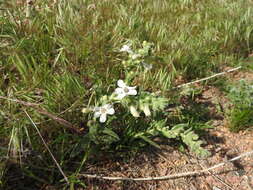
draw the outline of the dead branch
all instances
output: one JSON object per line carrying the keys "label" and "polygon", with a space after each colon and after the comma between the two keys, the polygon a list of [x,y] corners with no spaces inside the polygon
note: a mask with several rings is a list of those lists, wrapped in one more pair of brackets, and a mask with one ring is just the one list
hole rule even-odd
{"label": "dead branch", "polygon": [[0,96],[0,99],[2,99],[10,101],[15,102],[22,105],[27,107],[31,107],[37,111],[38,112],[44,115],[45,115],[50,118],[64,126],[73,132],[79,134],[81,134],[81,131],[80,131],[74,126],[69,122],[65,120],[62,118],[56,116],[51,113],[50,113],[43,109],[38,107],[40,105],[38,104],[23,101],[21,100],[13,99],[2,96]]}
{"label": "dead branch", "polygon": [[63,175],[64,179],[67,183],[68,185],[69,183],[69,181],[67,177],[64,173],[61,167],[57,161],[49,148],[41,134],[39,130],[34,122],[31,118],[29,114],[24,110],[25,113],[35,128],[42,141],[44,145],[48,151],[53,160],[58,168],[61,174]]}
{"label": "dead branch", "polygon": [[174,87],[174,89],[180,88],[186,86],[197,83],[208,80],[212,78],[216,78],[215,77],[223,75],[234,71],[238,70],[242,68],[240,65],[239,67],[238,67],[231,69],[228,70],[220,73],[215,74],[211,76],[207,77],[197,80],[187,83]]}
{"label": "dead branch", "polygon": [[220,163],[208,168],[200,170],[189,172],[180,173],[176,174],[169,175],[157,177],[149,177],[137,178],[119,177],[114,177],[104,176],[97,174],[79,174],[79,176],[87,178],[92,178],[105,180],[118,181],[158,181],[175,179],[185,177],[199,176],[211,171],[212,170],[222,167],[227,164],[234,161],[238,160],[242,158],[250,155],[253,154],[253,150],[248,152],[247,152],[240,155],[229,160],[225,162]]}

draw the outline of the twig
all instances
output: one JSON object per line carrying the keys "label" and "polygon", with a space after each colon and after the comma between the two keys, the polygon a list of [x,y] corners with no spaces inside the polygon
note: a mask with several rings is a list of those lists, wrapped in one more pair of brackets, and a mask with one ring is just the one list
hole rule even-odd
{"label": "twig", "polygon": [[[58,114],[54,116],[58,117],[63,114],[65,113],[73,107],[76,103],[77,102],[81,99],[76,100],[72,105],[71,105],[67,108],[61,112],[60,113],[56,113]],[[35,123],[38,125],[49,121],[53,119],[52,118],[39,122]]]}
{"label": "twig", "polygon": [[250,182],[251,175],[249,178],[249,176],[245,176],[246,182],[248,186],[251,190],[253,190],[253,186]]}
{"label": "twig", "polygon": [[228,70],[220,73],[215,74],[211,76],[207,77],[194,81],[180,85],[173,88],[174,89],[180,88],[186,86],[197,83],[213,78],[221,75],[227,74],[227,73],[235,71],[241,69],[241,66],[231,69]]}
{"label": "twig", "polygon": [[243,178],[241,178],[241,179],[237,185],[236,184],[235,188],[238,189],[240,185],[241,185],[243,180],[246,180],[246,183],[250,190],[253,190],[253,185],[251,185],[249,177],[246,175],[251,174],[252,174],[253,168],[250,169],[250,170],[245,173]]}
{"label": "twig", "polygon": [[19,100],[15,99],[8,98],[3,96],[0,96],[0,99],[2,99],[18,103],[25,106],[34,108],[35,110],[44,115],[45,115],[61,124],[69,129],[73,132],[76,133],[81,134],[81,131],[80,131],[69,122],[48,112],[47,111],[42,109],[38,107],[39,104],[32,103]]}
{"label": "twig", "polygon": [[32,103],[23,101],[21,100],[13,99],[2,96],[0,96],[0,99],[8,100],[14,102],[24,105],[30,107],[34,107],[40,105],[38,104]]}
{"label": "twig", "polygon": [[88,178],[91,178],[107,180],[116,181],[116,180],[123,181],[157,181],[174,179],[178,178],[194,176],[198,176],[205,173],[215,169],[223,166],[230,162],[232,162],[242,158],[250,155],[253,154],[253,149],[252,151],[244,153],[225,162],[220,163],[206,169],[199,170],[190,172],[187,172],[169,175],[157,177],[149,177],[137,178],[119,177],[112,177],[104,176],[96,174],[80,174],[78,175],[84,177]]}
{"label": "twig", "polygon": [[[207,172],[213,177],[213,178],[221,183],[227,187],[232,190],[235,190],[233,187],[221,179],[220,177],[216,176],[216,174],[214,174],[210,171]],[[203,167],[201,163],[200,165],[202,169],[204,169],[204,165]]]}
{"label": "twig", "polygon": [[63,176],[65,181],[69,184],[69,180],[68,179],[61,168],[54,156],[47,145],[42,136],[39,130],[36,125],[31,118],[28,113],[24,110],[25,113],[35,128],[42,141],[44,145],[48,151],[53,160],[58,168],[60,172]]}

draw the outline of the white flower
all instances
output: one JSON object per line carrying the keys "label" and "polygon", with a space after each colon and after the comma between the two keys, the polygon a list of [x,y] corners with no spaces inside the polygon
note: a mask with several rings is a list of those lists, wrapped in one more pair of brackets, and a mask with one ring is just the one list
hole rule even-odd
{"label": "white flower", "polygon": [[116,112],[115,111],[112,105],[110,104],[107,104],[103,105],[104,106],[94,108],[94,117],[96,118],[100,117],[99,120],[102,124],[103,123],[107,120],[106,119],[107,114],[112,115]]}
{"label": "white flower", "polygon": [[130,57],[133,59],[136,59],[142,56],[140,54],[132,53],[131,55],[130,53]]}
{"label": "white flower", "polygon": [[150,70],[154,67],[153,66],[152,64],[148,64],[148,63],[143,62],[141,63],[143,67],[147,70]]}
{"label": "white flower", "polygon": [[118,79],[117,84],[120,87],[115,89],[116,96],[117,94],[117,99],[123,99],[125,96],[130,95],[137,95],[136,87],[130,87],[125,84],[123,80],[119,80]]}
{"label": "white flower", "polygon": [[123,45],[121,49],[120,48],[120,52],[127,52],[131,54],[134,52],[132,51],[129,45]]}

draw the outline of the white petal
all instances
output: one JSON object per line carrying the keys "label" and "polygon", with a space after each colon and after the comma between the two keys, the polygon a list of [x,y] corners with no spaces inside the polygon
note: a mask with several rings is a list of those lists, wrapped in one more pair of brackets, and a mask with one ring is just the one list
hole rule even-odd
{"label": "white petal", "polygon": [[115,92],[117,95],[120,94],[124,94],[125,93],[123,89],[124,88],[117,88],[116,87]]}
{"label": "white petal", "polygon": [[126,87],[126,85],[123,80],[118,80],[117,83],[118,86],[122,88]]}
{"label": "white petal", "polygon": [[130,46],[128,45],[123,45],[121,49],[120,48],[120,52],[127,52],[131,54],[132,52],[133,54],[133,52]]}
{"label": "white petal", "polygon": [[123,99],[126,95],[126,93],[120,93],[122,94],[118,94],[116,98],[117,99]]}
{"label": "white petal", "polygon": [[153,65],[151,64],[147,64],[149,63],[142,62],[143,67],[147,70],[149,70],[153,68]]}
{"label": "white petal", "polygon": [[132,87],[126,87],[130,90],[135,90],[136,88],[136,86]]}
{"label": "white petal", "polygon": [[127,95],[137,95],[137,91],[133,89],[129,89],[129,93],[128,91]]}
{"label": "white petal", "polygon": [[102,107],[106,109],[109,109],[113,106],[110,104],[106,104],[102,106]]}
{"label": "white petal", "polygon": [[131,57],[132,59],[136,59],[142,56],[139,54],[132,54]]}
{"label": "white petal", "polygon": [[93,111],[96,112],[100,111],[100,107],[94,107]]}
{"label": "white petal", "polygon": [[94,117],[96,118],[100,117],[101,113],[98,111],[94,113]]}
{"label": "white petal", "polygon": [[121,49],[119,50],[122,52],[127,51],[125,52],[131,51],[131,50],[130,46],[126,45],[123,45]]}
{"label": "white petal", "polygon": [[111,108],[107,110],[107,114],[113,115],[115,112],[114,108]]}
{"label": "white petal", "polygon": [[126,51],[130,54],[133,54],[133,51],[130,49]]}
{"label": "white petal", "polygon": [[102,107],[106,109],[107,109],[107,110],[112,108],[114,106],[111,104],[106,104]]}
{"label": "white petal", "polygon": [[102,123],[104,123],[106,120],[106,114],[101,114],[99,121]]}

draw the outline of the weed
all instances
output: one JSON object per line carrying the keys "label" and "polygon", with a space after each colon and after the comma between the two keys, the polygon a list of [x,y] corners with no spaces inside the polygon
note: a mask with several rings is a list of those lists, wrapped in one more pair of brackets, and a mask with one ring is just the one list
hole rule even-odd
{"label": "weed", "polygon": [[235,84],[230,86],[230,90],[228,96],[231,101],[232,105],[231,109],[227,111],[228,120],[229,122],[229,127],[231,131],[237,132],[252,126],[253,124],[253,108],[252,110],[253,104],[253,87],[251,83],[247,82],[244,80],[240,80],[239,82]]}
{"label": "weed", "polygon": [[[154,128],[159,129],[158,133],[167,134],[171,129],[175,130],[178,140],[192,147],[200,144],[188,143],[198,139],[192,133],[198,122],[203,123],[203,114],[198,116],[192,112],[182,112],[179,100],[180,92],[171,91],[173,85],[177,84],[177,79],[181,77],[184,81],[206,76],[219,70],[220,66],[234,65],[252,51],[252,34],[253,14],[250,0],[225,0],[218,2],[213,0],[193,1],[180,0],[171,2],[164,0],[123,1],[119,0],[111,1],[98,1],[83,0],[35,1],[28,13],[25,1],[0,1],[0,77],[0,95],[10,98],[39,104],[41,108],[70,122],[86,134],[80,137],[69,132],[65,128],[33,109],[28,109],[32,118],[38,125],[43,136],[64,169],[72,173],[77,172],[83,168],[89,154],[98,150],[90,147],[96,143],[107,144],[103,149],[112,150],[123,150],[127,147],[140,147],[149,143],[155,145],[150,139],[154,134]],[[27,108],[9,101],[1,100],[0,119],[1,128],[0,132],[1,146],[8,147],[8,142],[13,154],[20,156],[26,167],[25,177],[37,184],[45,183],[58,184],[60,179],[54,164],[40,142],[22,110]],[[116,85],[118,79],[123,79],[129,87],[138,86],[137,90],[140,94],[141,100],[135,96],[127,96],[128,100],[114,107],[116,116],[107,114],[107,126],[102,128],[93,123],[93,114],[82,115],[80,111],[84,106],[102,107],[101,96],[111,94]],[[131,43],[125,39],[130,39],[133,44],[133,49],[138,49],[143,41],[148,41],[155,45],[152,56],[146,56],[143,65],[151,63],[152,69],[147,65],[142,75],[134,77],[124,72],[122,62],[126,55],[117,51],[124,42]],[[176,106],[174,119],[166,113],[160,113],[163,107],[167,106],[168,101]],[[22,156],[26,148],[35,153],[28,158]],[[155,108],[154,121],[147,117]],[[9,149],[1,149],[1,155],[7,155]],[[158,120],[165,116],[166,122]],[[140,120],[132,116],[140,115]],[[8,180],[10,186],[15,184]],[[190,111],[190,107],[182,109]],[[194,122],[187,122],[193,118]],[[189,131],[185,135],[182,131]],[[77,179],[72,183],[79,183]],[[117,144],[120,138],[121,145]],[[133,102],[137,105],[132,107]]]}

